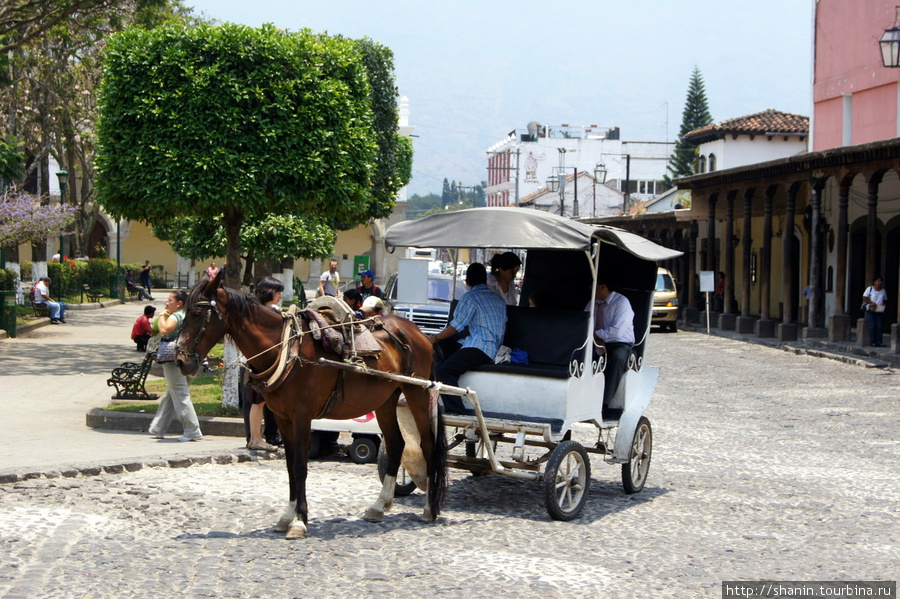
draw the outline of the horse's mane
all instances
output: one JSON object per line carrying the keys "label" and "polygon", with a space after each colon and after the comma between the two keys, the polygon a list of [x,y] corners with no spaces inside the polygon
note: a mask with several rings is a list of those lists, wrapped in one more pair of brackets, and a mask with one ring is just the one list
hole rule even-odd
{"label": "horse's mane", "polygon": [[[220,288],[226,292],[228,310],[227,310],[228,318],[243,320],[248,318],[252,318],[254,310],[263,306],[259,299],[242,291],[229,288],[224,286]],[[208,275],[204,274],[200,280],[191,290],[188,297],[188,305],[191,306],[198,302],[206,299],[204,292],[209,283]]]}

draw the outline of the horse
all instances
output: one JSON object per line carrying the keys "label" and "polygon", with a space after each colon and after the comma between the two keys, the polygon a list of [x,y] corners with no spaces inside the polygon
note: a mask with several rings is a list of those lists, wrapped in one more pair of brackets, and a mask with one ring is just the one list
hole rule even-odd
{"label": "horse", "polygon": [[[298,337],[287,361],[293,363],[280,383],[259,389],[276,419],[284,444],[290,489],[288,506],[274,528],[290,540],[306,536],[308,525],[306,485],[312,420],[317,418],[350,419],[374,412],[381,430],[387,458],[387,468],[380,494],[363,516],[367,521],[378,522],[391,507],[401,458],[408,474],[427,495],[422,520],[434,522],[440,512],[448,485],[447,449],[442,412],[437,405],[436,397],[424,387],[322,365],[319,358],[335,360],[313,337],[306,318],[300,318],[301,328],[293,336]],[[198,370],[201,358],[227,333],[247,359],[251,373],[270,373],[285,363],[282,344],[293,341],[282,337],[285,329],[283,316],[264,306],[253,296],[223,286],[220,274],[211,281],[205,277],[191,290],[185,310],[186,314],[176,345],[176,362],[182,373],[189,376]],[[397,373],[425,380],[431,378],[433,351],[430,341],[411,321],[400,317],[382,316],[383,329],[372,332],[382,350],[376,355],[363,358],[366,368],[391,373]],[[405,408],[400,398],[401,392],[405,398]]]}

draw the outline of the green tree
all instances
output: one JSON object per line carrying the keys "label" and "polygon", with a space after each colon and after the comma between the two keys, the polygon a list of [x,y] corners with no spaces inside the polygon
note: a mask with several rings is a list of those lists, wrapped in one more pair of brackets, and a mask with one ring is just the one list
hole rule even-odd
{"label": "green tree", "polygon": [[668,166],[668,170],[671,175],[666,174],[664,178],[667,185],[671,186],[673,179],[681,178],[696,174],[697,168],[698,148],[696,144],[684,139],[685,135],[691,131],[708,125],[713,122],[708,106],[703,79],[699,69],[695,65],[689,84],[678,140]]}
{"label": "green tree", "polygon": [[[190,215],[211,221],[220,217],[227,238],[226,259],[230,265],[240,263],[240,228],[246,219],[257,219],[271,213],[315,216],[350,226],[365,222],[373,210],[372,183],[377,147],[368,75],[356,42],[313,34],[308,31],[289,33],[268,25],[257,29],[231,24],[219,26],[180,27],[168,26],[149,31],[134,29],[117,35],[109,42],[100,94],[101,117],[98,128],[97,197],[111,214],[150,223]],[[227,270],[227,285],[238,286],[238,268]]]}
{"label": "green tree", "polygon": [[[4,70],[9,85],[0,88],[0,101],[6,108],[0,119],[0,131],[11,139],[18,139],[27,156],[34,158],[25,174],[40,169],[39,178],[43,183],[56,175],[48,170],[50,156],[70,175],[66,201],[81,208],[76,221],[72,255],[86,255],[89,236],[100,213],[93,196],[94,132],[97,112],[95,90],[100,78],[101,54],[110,35],[135,24],[150,28],[167,22],[190,19],[189,13],[180,0],[91,0],[16,0],[0,15],[0,31],[18,31],[23,37],[15,37],[14,47],[4,55],[7,60]],[[38,37],[27,33],[39,30]]]}

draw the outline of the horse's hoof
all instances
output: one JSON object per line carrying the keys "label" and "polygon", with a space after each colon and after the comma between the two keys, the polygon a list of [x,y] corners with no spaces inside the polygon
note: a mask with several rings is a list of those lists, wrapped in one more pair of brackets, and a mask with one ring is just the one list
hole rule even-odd
{"label": "horse's hoof", "polygon": [[283,518],[278,521],[274,527],[275,532],[286,532],[289,530],[292,520],[293,519],[289,519]]}
{"label": "horse's hoof", "polygon": [[369,508],[366,512],[364,518],[366,521],[376,523],[382,521],[384,513],[373,508]]}
{"label": "horse's hoof", "polygon": [[428,523],[432,523],[436,521],[436,516],[429,510],[425,510],[421,517],[422,521]]}
{"label": "horse's hoof", "polygon": [[296,522],[291,525],[288,529],[285,536],[286,539],[297,539],[305,537],[307,530],[306,525],[301,522]]}

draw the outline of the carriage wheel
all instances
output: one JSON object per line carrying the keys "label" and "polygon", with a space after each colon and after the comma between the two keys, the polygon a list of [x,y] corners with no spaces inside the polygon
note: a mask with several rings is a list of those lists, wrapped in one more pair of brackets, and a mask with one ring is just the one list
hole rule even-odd
{"label": "carriage wheel", "polygon": [[543,478],[545,504],[549,514],[553,519],[567,521],[575,519],[581,512],[586,502],[590,481],[590,462],[587,454],[581,443],[569,440],[560,443],[553,451],[548,461]]}
{"label": "carriage wheel", "polygon": [[363,436],[355,437],[348,450],[348,456],[352,462],[359,464],[373,463],[378,460],[378,444],[376,440],[370,437]]}
{"label": "carriage wheel", "polygon": [[[417,489],[415,482],[411,479],[402,464],[398,470],[395,488],[395,497],[407,496]],[[387,465],[387,457],[383,442],[377,455],[377,467],[379,479],[383,482],[386,475]]]}
{"label": "carriage wheel", "polygon": [[651,458],[652,446],[652,431],[649,420],[641,416],[637,426],[631,448],[628,462],[622,465],[622,479],[625,492],[630,494],[640,492],[643,488],[646,480]]}

